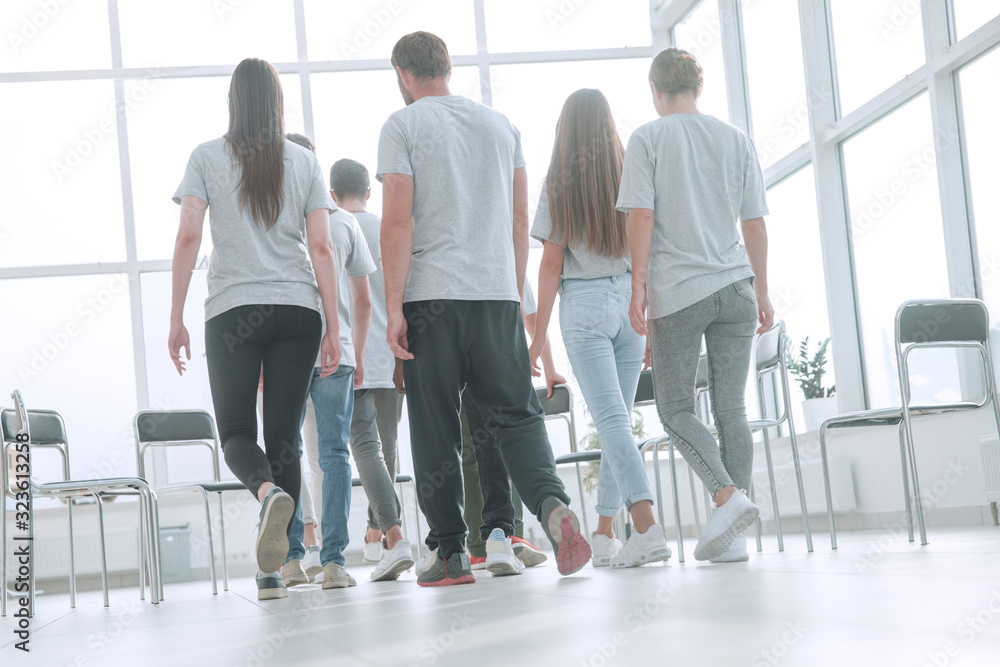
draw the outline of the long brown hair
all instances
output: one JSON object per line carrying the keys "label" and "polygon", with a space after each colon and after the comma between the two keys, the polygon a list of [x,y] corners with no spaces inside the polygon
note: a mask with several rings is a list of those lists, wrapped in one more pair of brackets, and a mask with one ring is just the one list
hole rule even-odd
{"label": "long brown hair", "polygon": [[229,92],[229,129],[225,136],[234,167],[239,166],[241,170],[238,198],[240,212],[249,208],[250,216],[268,231],[276,222],[284,203],[283,176],[284,169],[283,152],[285,139],[283,125],[283,97],[278,74],[268,62],[254,58],[243,59],[234,71]]}
{"label": "long brown hair", "polygon": [[546,182],[552,225],[552,238],[568,248],[584,244],[591,253],[622,259],[629,254],[626,234],[626,215],[615,208],[620,184],[624,151],[606,97],[597,89],[581,89],[571,94],[566,101],[556,127],[556,137]]}

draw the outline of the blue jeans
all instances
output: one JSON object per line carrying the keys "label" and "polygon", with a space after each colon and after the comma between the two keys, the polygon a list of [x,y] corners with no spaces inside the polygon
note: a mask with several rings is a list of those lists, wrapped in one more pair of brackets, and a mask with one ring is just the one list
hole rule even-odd
{"label": "blue jeans", "polygon": [[595,279],[563,279],[560,291],[560,324],[570,362],[599,435],[602,455],[598,479],[597,514],[613,517],[620,513],[623,502],[628,506],[643,500],[652,500],[644,465],[631,429],[631,414],[645,349],[645,339],[632,329],[628,314],[631,296],[631,274],[625,273],[619,276]]}
{"label": "blue jeans", "polygon": [[[343,566],[345,562],[343,552],[349,544],[348,524],[352,489],[352,477],[349,459],[349,443],[354,397],[353,379],[354,367],[340,366],[335,373],[324,378],[319,378],[320,368],[314,369],[309,392],[315,409],[320,467],[324,473],[322,491],[322,547],[320,558],[323,565],[333,562]],[[303,558],[305,554],[303,539],[304,533],[301,505],[296,510],[290,529],[288,554],[286,561]],[[305,418],[304,409],[301,420]]]}

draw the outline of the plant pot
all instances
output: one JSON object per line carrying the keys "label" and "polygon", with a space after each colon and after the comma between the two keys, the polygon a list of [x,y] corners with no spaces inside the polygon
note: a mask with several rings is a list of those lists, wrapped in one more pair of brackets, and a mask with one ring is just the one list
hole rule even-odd
{"label": "plant pot", "polygon": [[806,399],[802,404],[805,427],[807,432],[818,431],[824,421],[835,416],[839,413],[838,400],[836,396],[829,397]]}

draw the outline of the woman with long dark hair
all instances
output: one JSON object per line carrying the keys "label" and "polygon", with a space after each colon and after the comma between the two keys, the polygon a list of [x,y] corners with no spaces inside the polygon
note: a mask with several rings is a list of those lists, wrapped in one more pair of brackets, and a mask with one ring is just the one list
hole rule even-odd
{"label": "woman with long dark hair", "polygon": [[[763,176],[752,141],[742,131],[698,110],[697,101],[703,86],[703,69],[689,52],[669,47],[654,58],[649,75],[654,106],[661,118],[640,127],[629,139],[617,208],[628,213],[628,236],[632,260],[632,298],[629,317],[637,333],[648,335],[657,407],[661,422],[676,446],[714,496],[717,507],[693,554],[697,560],[736,561],[748,559],[743,531],[760,513],[745,495],[751,484],[753,446],[744,400],[753,335],[770,329],[774,314],[767,292],[767,235],[763,216],[767,214]],[[710,400],[719,437],[718,444],[695,413],[694,385],[703,338],[707,349]],[[745,246],[741,244],[736,222],[740,221]]]}
{"label": "woman with long dark hair", "polygon": [[[535,335],[529,351],[533,369],[546,343],[546,333],[557,291],[561,292],[560,324],[569,359],[600,437],[602,454],[598,480],[598,527],[591,540],[593,566],[633,567],[670,558],[662,527],[654,523],[652,499],[643,463],[631,431],[631,412],[643,360],[644,338],[630,328],[628,313],[631,296],[630,258],[626,235],[626,215],[615,210],[624,153],[607,100],[599,90],[583,89],[568,96],[558,121],[552,157],[531,233],[545,244],[539,274],[539,294]],[[624,547],[612,532],[613,521],[625,503],[636,527]]]}
{"label": "woman with long dark hair", "polygon": [[[173,260],[173,293],[168,348],[179,374],[186,369],[181,349],[191,358],[191,343],[183,321],[183,309],[201,241],[206,209],[214,248],[209,265],[205,331],[206,356],[215,413],[226,464],[262,504],[256,546],[258,599],[287,597],[278,572],[288,551],[287,531],[300,495],[299,422],[317,353],[321,349],[325,376],[335,371],[340,359],[337,289],[328,213],[336,208],[329,196],[317,158],[308,150],[286,140],[283,123],[283,99],[278,75],[269,62],[247,58],[234,69],[229,94],[229,129],[225,136],[199,145],[191,154],[183,180],[172,199],[182,207]],[[258,446],[255,408],[258,379],[263,364],[264,452]],[[321,313],[326,315],[327,330],[323,336]]]}

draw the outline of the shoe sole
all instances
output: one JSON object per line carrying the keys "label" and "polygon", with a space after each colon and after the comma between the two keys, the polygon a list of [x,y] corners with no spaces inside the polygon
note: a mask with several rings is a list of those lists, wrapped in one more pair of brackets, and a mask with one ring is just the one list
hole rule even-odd
{"label": "shoe sole", "polygon": [[613,563],[609,562],[610,569],[624,569],[634,567],[639,567],[646,564],[668,560],[672,554],[668,547],[656,549],[648,554],[648,557],[644,556],[637,561],[633,561],[628,563]]}
{"label": "shoe sole", "polygon": [[596,568],[609,567],[610,565],[611,556],[606,556],[608,557],[592,558],[592,567]]}
{"label": "shoe sole", "polygon": [[558,571],[564,576],[575,573],[581,569],[591,560],[592,554],[591,547],[581,533],[578,517],[568,507],[560,506],[552,510],[546,520],[546,530],[555,550]]}
{"label": "shoe sole", "polygon": [[707,542],[703,541],[699,542],[694,551],[694,558],[699,561],[709,561],[717,558],[728,551],[733,541],[759,517],[759,510],[756,506],[750,505],[737,515],[727,530]]}
{"label": "shoe sole", "polygon": [[356,586],[356,582],[352,583],[348,581],[328,581],[324,580],[322,587],[323,590],[340,589],[352,587]]}
{"label": "shoe sole", "polygon": [[724,553],[722,556],[712,559],[711,558],[711,562],[716,563],[727,563],[746,562],[749,560],[749,556],[748,552],[744,552],[737,556],[733,557],[726,558]]}
{"label": "shoe sole", "polygon": [[415,565],[413,558],[398,561],[391,566],[384,572],[377,576],[373,573],[371,578],[371,582],[390,581],[397,580],[400,575]]}
{"label": "shoe sole", "polygon": [[286,492],[274,496],[267,505],[259,527],[255,552],[258,569],[263,572],[274,572],[280,570],[287,555],[289,546],[287,532],[289,524],[293,517],[295,509],[294,501]]}
{"label": "shoe sole", "polygon": [[521,563],[511,563],[505,560],[495,560],[491,562],[488,556],[486,566],[486,570],[494,576],[509,576],[522,574],[522,569],[517,566]]}
{"label": "shoe sole", "polygon": [[273,589],[258,589],[258,600],[261,601],[279,599],[283,599],[288,597],[288,592],[287,590],[271,588]]}
{"label": "shoe sole", "polygon": [[305,571],[311,582],[316,580],[323,572],[322,566],[318,567],[307,568]]}
{"label": "shoe sole", "polygon": [[485,570],[487,567],[485,560],[483,562],[471,564],[470,567],[471,570]]}
{"label": "shoe sole", "polygon": [[522,546],[521,548],[513,547],[514,554],[524,565],[526,567],[534,567],[547,561],[548,557],[543,553]]}
{"label": "shoe sole", "polygon": [[456,578],[446,578],[431,582],[425,582],[417,581],[418,586],[425,587],[432,587],[467,584],[472,584],[476,583],[475,575],[471,574]]}
{"label": "shoe sole", "polygon": [[287,587],[285,588],[297,586],[295,585],[307,584],[311,582],[311,580],[308,575],[297,575],[288,579],[289,580],[282,579],[282,583]]}

